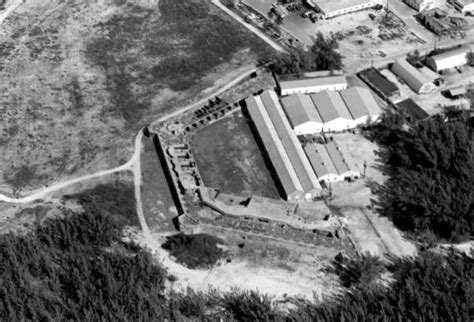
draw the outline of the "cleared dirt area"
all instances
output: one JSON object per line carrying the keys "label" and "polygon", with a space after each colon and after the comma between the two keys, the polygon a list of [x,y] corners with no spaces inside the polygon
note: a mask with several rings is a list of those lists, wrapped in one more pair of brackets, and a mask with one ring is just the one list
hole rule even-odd
{"label": "cleared dirt area", "polygon": [[152,232],[158,231],[163,232],[167,232],[176,231],[172,223],[173,218],[178,214],[166,179],[159,159],[151,138],[144,137],[142,142],[144,147],[140,158],[142,174],[142,182],[141,189],[143,210],[147,224]]}
{"label": "cleared dirt area", "polygon": [[190,144],[205,186],[221,189],[223,193],[233,193],[241,195],[250,195],[254,194],[266,197],[279,199],[279,195],[274,181],[266,165],[263,157],[249,126],[248,121],[241,111],[237,111],[216,122],[209,126],[195,132],[190,139]]}
{"label": "cleared dirt area", "polygon": [[215,82],[228,72],[255,64],[257,54],[268,49],[264,43],[208,2],[180,1],[139,1],[131,4],[126,1],[82,1],[74,2],[27,0],[3,22],[0,34],[0,116],[0,145],[3,152],[0,157],[0,190],[4,193],[19,193],[68,178],[113,167],[126,162],[131,154],[133,136],[137,130],[157,116],[197,97],[204,89],[215,86]]}
{"label": "cleared dirt area", "polygon": [[330,202],[331,207],[337,212],[345,217],[348,223],[347,227],[360,252],[369,252],[383,257],[387,254],[399,256],[411,256],[415,254],[417,248],[404,238],[403,234],[398,230],[388,218],[382,217],[370,209],[376,200],[376,196],[370,191],[375,184],[382,184],[386,178],[380,170],[380,165],[376,153],[378,146],[360,134],[342,133],[331,135],[341,148],[349,153],[362,174],[364,174],[364,164],[366,162],[365,177],[350,183],[345,181],[332,183],[333,197]]}

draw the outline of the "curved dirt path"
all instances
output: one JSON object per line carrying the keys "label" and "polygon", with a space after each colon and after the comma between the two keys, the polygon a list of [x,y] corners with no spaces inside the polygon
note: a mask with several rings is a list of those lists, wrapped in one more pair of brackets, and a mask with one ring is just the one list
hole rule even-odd
{"label": "curved dirt path", "polygon": [[[74,184],[100,177],[123,171],[130,171],[134,172],[135,195],[137,204],[137,210],[140,218],[140,211],[143,215],[143,210],[138,209],[138,204],[141,204],[141,192],[140,194],[141,178],[140,155],[141,150],[142,128],[138,133],[135,138],[134,153],[128,162],[118,167],[102,171],[57,183],[45,188],[41,188],[31,192],[29,195],[17,198],[13,198],[2,194],[0,194],[0,202],[19,204],[32,202],[38,200],[43,199],[50,194]],[[247,77],[252,73],[258,71],[260,68],[255,67],[242,73],[224,86],[197,102],[193,103],[167,115],[160,118],[151,124],[154,125],[167,120],[205,103],[210,99],[221,94]],[[143,229],[147,229],[146,224],[142,225]]]}

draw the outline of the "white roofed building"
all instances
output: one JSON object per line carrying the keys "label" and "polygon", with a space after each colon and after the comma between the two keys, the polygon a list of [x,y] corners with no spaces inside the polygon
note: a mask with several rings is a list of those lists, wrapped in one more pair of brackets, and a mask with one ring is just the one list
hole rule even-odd
{"label": "white roofed building", "polygon": [[361,87],[352,87],[340,92],[340,94],[348,109],[350,113],[353,118],[356,125],[363,125],[369,121],[374,122],[379,119],[381,114],[381,110],[378,104],[375,100],[369,89]]}
{"label": "white roofed building", "polygon": [[348,87],[347,78],[344,76],[330,76],[328,77],[306,78],[293,80],[279,81],[278,83],[281,96],[299,93],[305,94],[310,93],[314,93],[322,91],[327,90],[335,91],[342,90]]}
{"label": "white roofed building", "polygon": [[430,10],[436,8],[437,5],[436,0],[404,0],[405,3],[411,7],[419,12],[424,12],[422,11]]}
{"label": "white roofed building", "polygon": [[352,128],[356,126],[352,117],[344,102],[338,92],[330,91],[325,91],[316,93],[310,95],[312,100],[316,107],[316,108],[320,115],[323,122],[324,122],[320,132],[322,131],[327,132],[338,132]]}
{"label": "white roofed building", "polygon": [[426,61],[426,64],[435,71],[437,72],[448,69],[458,67],[464,65],[468,63],[468,54],[474,49],[470,46],[462,46],[462,47],[455,49],[436,55],[428,57]]}
{"label": "white roofed building", "polygon": [[323,122],[309,95],[298,94],[294,94],[282,98],[281,101],[285,112],[290,122],[292,127],[297,135],[302,135],[320,132],[323,127]]}
{"label": "white roofed building", "polygon": [[463,13],[470,12],[474,12],[474,0],[453,0],[452,4],[453,3],[457,10],[461,11]]}
{"label": "white roofed building", "polygon": [[399,59],[394,62],[391,68],[392,72],[404,81],[412,90],[418,94],[423,94],[433,92],[436,88],[433,82],[420,72],[413,66],[404,59]]}
{"label": "white roofed building", "polygon": [[379,5],[383,4],[383,0],[314,0],[313,2],[322,16],[322,18],[326,19],[341,15],[346,14],[353,12],[370,8]]}

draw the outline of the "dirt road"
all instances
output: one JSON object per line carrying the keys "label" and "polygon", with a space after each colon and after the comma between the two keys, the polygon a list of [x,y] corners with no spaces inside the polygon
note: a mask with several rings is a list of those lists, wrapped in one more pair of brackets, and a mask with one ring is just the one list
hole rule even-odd
{"label": "dirt road", "polygon": [[6,5],[6,9],[2,12],[0,14],[0,24],[18,7],[20,6],[23,0],[7,0]]}
{"label": "dirt road", "polygon": [[252,25],[248,23],[242,18],[224,5],[218,0],[212,0],[210,1],[228,14],[237,21],[243,25],[252,32],[254,33],[260,38],[268,44],[277,51],[282,52],[284,51],[283,47],[282,47],[257,28]]}

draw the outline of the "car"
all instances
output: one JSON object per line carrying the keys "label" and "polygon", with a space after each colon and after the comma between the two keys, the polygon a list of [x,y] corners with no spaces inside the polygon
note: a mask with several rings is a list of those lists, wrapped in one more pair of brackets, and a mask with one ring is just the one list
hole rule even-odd
{"label": "car", "polygon": [[375,20],[376,17],[373,13],[369,13],[368,15],[371,20]]}

